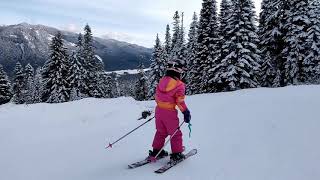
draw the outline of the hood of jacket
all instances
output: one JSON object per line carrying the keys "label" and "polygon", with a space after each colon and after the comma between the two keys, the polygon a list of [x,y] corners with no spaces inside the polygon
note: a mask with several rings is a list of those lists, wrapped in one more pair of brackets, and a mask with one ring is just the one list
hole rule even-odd
{"label": "hood of jacket", "polygon": [[179,80],[177,80],[171,77],[167,76],[164,76],[166,77],[163,77],[160,81],[158,85],[158,89],[162,92],[169,92],[177,88],[182,85],[183,85],[183,82]]}

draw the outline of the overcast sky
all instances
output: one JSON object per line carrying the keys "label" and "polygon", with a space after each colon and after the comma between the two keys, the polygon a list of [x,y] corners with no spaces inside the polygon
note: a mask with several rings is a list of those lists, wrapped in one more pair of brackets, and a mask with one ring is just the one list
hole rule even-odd
{"label": "overcast sky", "polygon": [[[202,0],[1,0],[0,7],[0,15],[1,19],[0,23],[5,25],[14,24],[25,22],[32,24],[41,24],[55,27],[61,29],[79,33],[87,22],[92,28],[94,36],[103,37],[109,37],[149,47],[153,46],[156,34],[159,33],[162,39],[165,30],[166,24],[172,23],[172,17],[174,12],[178,10],[185,13],[185,22],[186,26],[190,24],[193,12],[200,12]],[[257,11],[259,11],[261,0],[254,0],[256,5]]]}

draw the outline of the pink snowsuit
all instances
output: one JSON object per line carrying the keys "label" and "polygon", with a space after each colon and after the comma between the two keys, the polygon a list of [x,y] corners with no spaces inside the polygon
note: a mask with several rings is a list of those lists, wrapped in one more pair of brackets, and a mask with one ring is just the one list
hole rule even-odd
{"label": "pink snowsuit", "polygon": [[[187,107],[184,101],[185,97],[185,85],[182,81],[174,79],[168,76],[164,76],[160,81],[156,89],[156,93],[155,97],[157,104],[155,113],[156,121],[156,132],[153,143],[153,148],[159,150],[164,146],[166,136],[173,134],[175,130],[179,127],[179,123],[178,112],[175,107],[178,106],[181,112],[184,112],[187,108]],[[182,138],[182,132],[179,130],[171,140],[171,147],[172,153],[178,153],[183,151]]]}

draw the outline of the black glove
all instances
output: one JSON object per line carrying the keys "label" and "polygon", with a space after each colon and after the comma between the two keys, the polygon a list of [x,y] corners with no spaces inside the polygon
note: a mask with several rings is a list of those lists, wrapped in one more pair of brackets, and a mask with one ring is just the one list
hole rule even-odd
{"label": "black glove", "polygon": [[187,109],[183,112],[184,118],[184,122],[186,123],[190,123],[191,117],[190,111]]}
{"label": "black glove", "polygon": [[143,111],[142,114],[142,119],[145,119],[151,115],[151,111]]}

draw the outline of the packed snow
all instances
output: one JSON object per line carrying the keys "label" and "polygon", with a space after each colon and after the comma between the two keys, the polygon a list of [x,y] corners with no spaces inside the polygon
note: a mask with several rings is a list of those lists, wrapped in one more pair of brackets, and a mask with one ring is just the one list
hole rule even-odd
{"label": "packed snow", "polygon": [[192,180],[320,180],[320,123],[319,118],[320,96],[320,86],[301,86],[272,89],[254,89],[225,93],[196,95],[187,97],[187,103],[192,114],[192,136],[188,138],[188,130],[186,126],[182,130],[184,134],[184,143],[187,149],[198,148],[198,154],[180,164],[161,175],[152,172],[165,164],[165,160],[135,169],[127,169],[128,164],[145,158],[152,141],[155,130],[153,121],[135,132],[117,144],[111,149],[103,149],[106,145],[142,123],[136,120],[142,111],[148,109],[153,109],[155,105],[154,101],[138,102],[131,98],[103,99],[85,99],[78,101],[60,104],[48,104],[20,105],[8,104],[0,106],[0,180],[107,180],[139,180],[143,179]]}

